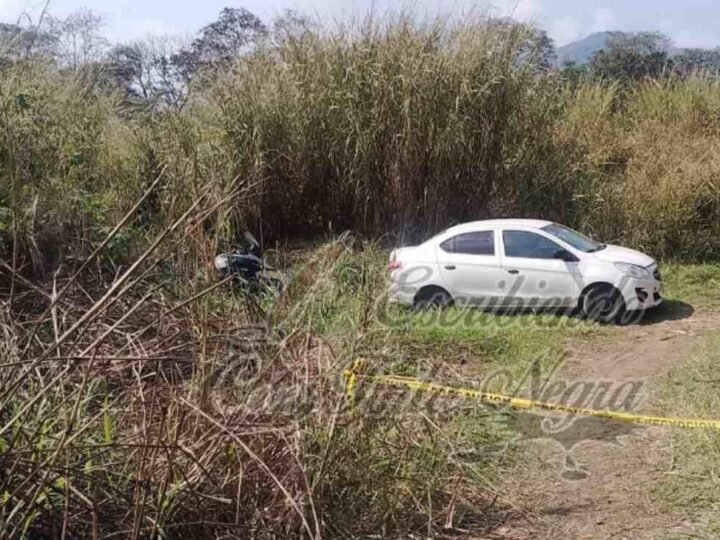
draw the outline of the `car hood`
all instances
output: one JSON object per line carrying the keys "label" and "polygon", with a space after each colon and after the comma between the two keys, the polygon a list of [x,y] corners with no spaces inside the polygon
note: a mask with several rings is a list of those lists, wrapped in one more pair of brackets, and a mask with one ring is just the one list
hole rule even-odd
{"label": "car hood", "polygon": [[643,267],[647,267],[655,263],[654,259],[647,255],[639,251],[619,246],[609,245],[606,248],[592,254],[597,258],[601,260],[614,263],[617,262],[628,263],[638,265]]}

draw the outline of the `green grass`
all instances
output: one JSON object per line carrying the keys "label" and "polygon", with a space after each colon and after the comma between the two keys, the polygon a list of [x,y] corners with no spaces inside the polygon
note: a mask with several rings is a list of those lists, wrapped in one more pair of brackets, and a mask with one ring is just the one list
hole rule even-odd
{"label": "green grass", "polygon": [[[673,468],[655,492],[662,502],[670,506],[687,509],[702,521],[709,517],[708,524],[713,535],[720,533],[720,525],[716,518],[720,503],[720,431],[700,429],[694,430],[674,429],[672,434],[673,448]],[[664,412],[667,416],[720,420],[720,379],[717,372],[720,367],[719,337],[714,337],[691,359],[674,370],[662,389],[661,396]]]}
{"label": "green grass", "polygon": [[[570,339],[582,340],[607,333],[605,328],[570,317],[551,315],[496,315],[471,309],[452,308],[440,314],[431,312],[409,315],[399,328],[394,328],[386,334],[387,343],[395,344],[395,352],[410,370],[422,364],[430,364],[447,373],[452,372],[465,379],[480,379],[499,370],[507,370],[514,381],[519,380],[537,359],[543,373],[554,366],[564,357],[566,342]],[[494,391],[510,391],[509,385],[493,386]]]}
{"label": "green grass", "polygon": [[665,299],[671,302],[684,302],[695,308],[715,307],[720,303],[720,265],[715,263],[701,264],[691,264],[670,262],[662,265],[662,269],[664,277]]}

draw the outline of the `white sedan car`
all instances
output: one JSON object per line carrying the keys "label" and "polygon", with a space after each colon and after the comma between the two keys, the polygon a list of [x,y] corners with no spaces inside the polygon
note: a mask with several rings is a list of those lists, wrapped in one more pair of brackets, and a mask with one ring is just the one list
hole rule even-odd
{"label": "white sedan car", "polygon": [[567,227],[549,221],[522,219],[505,219],[467,223],[450,228],[418,246],[396,249],[391,254],[388,267],[391,273],[390,301],[414,306],[462,304],[484,307],[512,307],[566,309],[578,309],[586,316],[598,321],[607,323],[619,320],[626,311],[645,310],[661,304],[661,278],[658,265],[651,257],[635,250],[599,243]]}

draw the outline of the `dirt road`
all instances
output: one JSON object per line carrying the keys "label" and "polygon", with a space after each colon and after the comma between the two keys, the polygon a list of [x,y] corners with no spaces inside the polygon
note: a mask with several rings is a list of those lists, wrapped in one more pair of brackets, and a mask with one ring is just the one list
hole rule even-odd
{"label": "dirt road", "polygon": [[[661,507],[650,492],[672,468],[672,445],[669,428],[633,426],[589,418],[583,419],[570,438],[538,439],[525,442],[526,463],[511,475],[504,490],[515,509],[520,509],[521,519],[498,530],[498,536],[509,538],[649,538],[702,537],[702,524],[691,523],[681,511]],[[644,382],[638,412],[658,414],[657,386],[673,367],[681,365],[707,337],[719,328],[720,312],[708,310],[691,313],[679,309],[666,312],[664,321],[661,314],[647,324],[615,328],[610,339],[586,343],[568,343],[568,357],[559,376],[567,380],[640,380]]]}

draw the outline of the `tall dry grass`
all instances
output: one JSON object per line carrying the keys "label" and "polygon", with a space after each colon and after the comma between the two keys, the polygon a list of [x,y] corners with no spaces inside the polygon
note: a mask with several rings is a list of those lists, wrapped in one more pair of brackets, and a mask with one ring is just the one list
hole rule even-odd
{"label": "tall dry grass", "polygon": [[370,235],[395,235],[401,242],[414,241],[453,222],[501,216],[545,217],[584,229],[610,241],[622,241],[661,256],[707,258],[717,255],[717,184],[714,159],[717,124],[717,81],[703,76],[642,82],[631,89],[593,80],[567,82],[528,59],[532,29],[470,17],[463,23],[437,21],[421,24],[409,17],[397,16],[333,30],[308,30],[296,38],[270,42],[226,69],[198,79],[183,111],[137,109],[106,89],[100,70],[95,77],[59,72],[51,66],[30,62],[5,69],[0,86],[3,151],[0,157],[0,232],[7,257],[14,249],[18,265],[52,268],[64,252],[86,253],[165,166],[166,175],[160,192],[147,201],[134,223],[112,244],[108,263],[119,264],[143,241],[142,236],[172,221],[179,209],[209,186],[220,196],[230,194],[239,178],[254,188],[247,197],[235,201],[214,233],[221,242],[232,242],[244,226],[274,238],[311,236],[351,229]]}
{"label": "tall dry grass", "polygon": [[561,104],[553,97],[558,83],[521,60],[526,36],[521,28],[488,27],[485,20],[449,27],[438,21],[422,27],[403,17],[387,22],[370,21],[354,31],[346,29],[321,37],[305,37],[302,41],[286,43],[281,49],[263,50],[219,76],[188,111],[220,131],[224,147],[237,156],[236,166],[262,180],[261,206],[264,220],[275,235],[315,233],[332,227],[336,230],[353,229],[371,233],[399,232],[417,235],[443,226],[450,220],[460,220],[512,211],[508,203],[516,198],[519,187],[536,200],[535,214],[550,205],[533,186],[544,172],[535,170],[551,143],[542,137]]}
{"label": "tall dry grass", "polygon": [[214,207],[207,194],[196,201],[154,239],[132,265],[106,284],[97,260],[89,259],[83,272],[37,284],[19,278],[13,306],[5,304],[0,321],[4,339],[0,354],[0,494],[0,536],[61,538],[252,537],[337,537],[381,533],[390,536],[469,528],[479,533],[495,527],[488,517],[484,462],[464,463],[447,459],[456,445],[471,445],[471,438],[456,427],[440,427],[412,408],[392,408],[375,415],[346,401],[341,372],[367,344],[368,317],[343,315],[357,325],[336,342],[321,334],[317,326],[339,300],[355,300],[357,314],[368,314],[374,305],[382,261],[372,253],[358,256],[337,241],[317,251],[282,300],[272,305],[227,289],[227,283],[209,284],[197,266],[194,279],[179,280],[172,268],[191,265],[210,238],[196,236]]}

